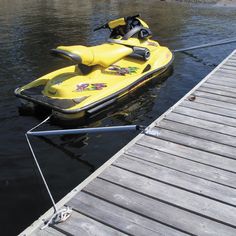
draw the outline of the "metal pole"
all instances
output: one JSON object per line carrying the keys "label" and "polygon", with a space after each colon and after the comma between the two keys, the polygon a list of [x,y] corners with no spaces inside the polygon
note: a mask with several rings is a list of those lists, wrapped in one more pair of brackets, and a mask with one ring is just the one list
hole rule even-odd
{"label": "metal pole", "polygon": [[140,130],[144,130],[145,128],[146,127],[135,125],[128,125],[126,126],[118,126],[106,127],[88,128],[75,129],[59,130],[40,131],[36,131],[32,132],[32,131],[27,132],[28,135],[37,136],[44,136],[63,135],[74,134],[93,133],[99,133],[118,132],[131,131]]}
{"label": "metal pole", "polygon": [[186,48],[179,49],[173,50],[174,53],[179,52],[183,52],[187,51],[192,50],[203,48],[215,46],[220,45],[231,43],[232,43],[236,42],[236,38],[230,38],[232,39],[227,39],[214,42],[200,45],[196,46],[194,46]]}

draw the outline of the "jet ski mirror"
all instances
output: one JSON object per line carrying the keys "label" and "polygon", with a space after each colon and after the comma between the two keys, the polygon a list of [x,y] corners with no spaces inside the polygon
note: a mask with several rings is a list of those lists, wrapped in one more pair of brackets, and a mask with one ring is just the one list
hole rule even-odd
{"label": "jet ski mirror", "polygon": [[93,30],[94,32],[100,30],[100,29],[104,29],[109,28],[109,25],[107,23],[103,25],[98,27]]}
{"label": "jet ski mirror", "polygon": [[131,28],[136,27],[134,26],[140,25],[140,21],[136,18],[140,16],[139,14],[136,15],[123,18],[119,18],[114,20],[112,20],[94,29],[93,31],[97,31],[101,29],[107,29],[107,28],[111,30],[116,29],[114,28],[125,26],[129,26]]}

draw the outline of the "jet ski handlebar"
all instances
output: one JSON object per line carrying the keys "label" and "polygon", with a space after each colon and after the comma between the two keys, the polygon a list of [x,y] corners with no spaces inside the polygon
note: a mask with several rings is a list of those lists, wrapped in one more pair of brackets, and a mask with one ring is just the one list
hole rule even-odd
{"label": "jet ski handlebar", "polygon": [[125,21],[128,22],[128,21],[132,21],[138,17],[140,17],[140,14],[135,15],[126,17],[125,16]]}
{"label": "jet ski handlebar", "polygon": [[140,16],[138,13],[137,15],[131,16],[126,17],[113,20],[106,23],[94,29],[93,31],[97,31],[101,29],[107,29],[107,28],[111,30],[118,26],[123,25],[125,25],[132,24],[132,23],[136,18]]}
{"label": "jet ski handlebar", "polygon": [[93,30],[94,32],[100,30],[100,29],[104,29],[109,28],[109,27],[108,23],[107,23],[103,25],[98,27]]}

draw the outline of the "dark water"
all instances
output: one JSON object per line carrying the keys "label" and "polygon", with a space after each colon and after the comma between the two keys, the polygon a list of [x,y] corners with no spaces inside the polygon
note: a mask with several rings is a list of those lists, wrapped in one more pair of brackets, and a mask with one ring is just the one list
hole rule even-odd
{"label": "dark water", "polygon": [[[50,201],[40,179],[25,141],[24,134],[27,130],[38,123],[41,119],[30,116],[20,116],[17,107],[17,101],[12,92],[17,86],[25,84],[39,76],[66,65],[66,62],[50,57],[48,50],[59,45],[73,45],[78,44],[91,45],[103,42],[107,36],[106,32],[92,32],[93,28],[109,19],[140,13],[149,24],[155,37],[161,43],[174,49],[236,36],[236,9],[211,7],[213,6],[171,4],[155,1],[119,1],[115,0],[107,1],[103,0],[77,1],[55,1],[31,0],[12,1],[0,0],[0,88],[1,92],[0,107],[0,126],[1,130],[0,141],[0,235],[14,235],[19,233],[36,219],[50,207]],[[47,139],[32,139],[40,163],[56,200],[60,199],[106,161],[137,134],[131,133],[110,134],[58,137]],[[90,123],[88,127],[100,126],[134,124],[149,124],[178,100],[207,74],[225,57],[235,48],[235,44],[194,51],[191,55],[177,54],[174,65],[174,72],[167,80],[160,84],[156,84],[143,89],[142,93],[129,99],[125,105],[108,112],[107,116]],[[58,128],[54,125],[49,124],[45,128]]]}

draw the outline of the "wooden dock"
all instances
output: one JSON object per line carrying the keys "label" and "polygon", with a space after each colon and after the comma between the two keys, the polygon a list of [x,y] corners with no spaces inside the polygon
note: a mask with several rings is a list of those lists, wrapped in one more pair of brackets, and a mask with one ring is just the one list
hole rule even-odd
{"label": "wooden dock", "polygon": [[149,126],[147,131],[139,135],[58,203],[59,208],[64,205],[74,208],[71,217],[65,222],[40,230],[39,226],[43,224],[43,220],[49,217],[53,210],[50,210],[36,222],[24,231],[21,235],[141,235],[145,236],[156,235],[219,235],[236,236],[236,230],[236,50],[183,98]]}

